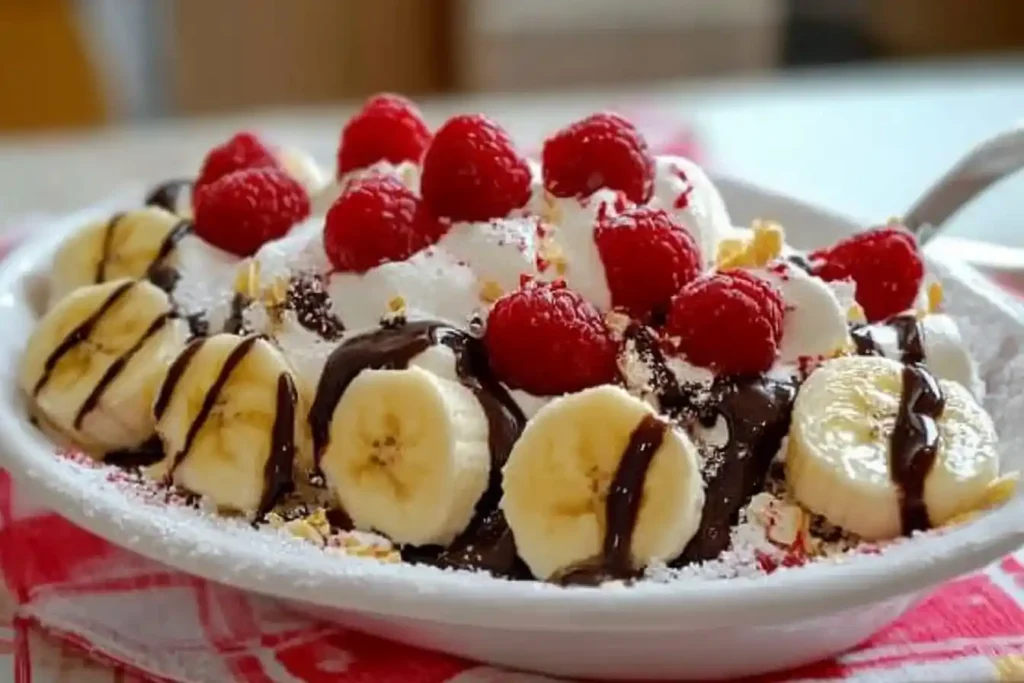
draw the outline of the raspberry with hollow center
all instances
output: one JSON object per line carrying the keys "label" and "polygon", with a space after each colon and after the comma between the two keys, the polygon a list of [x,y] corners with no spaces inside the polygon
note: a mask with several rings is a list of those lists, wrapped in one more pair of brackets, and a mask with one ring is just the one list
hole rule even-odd
{"label": "raspberry with hollow center", "polygon": [[505,295],[494,304],[488,319],[484,339],[491,365],[498,377],[509,386],[540,396],[559,395],[614,381],[616,377],[616,344],[600,313],[580,295],[560,283],[543,283],[531,281],[518,290]]}
{"label": "raspberry with hollow center", "polygon": [[586,197],[603,187],[623,192],[633,203],[642,204],[649,200],[653,191],[655,164],[646,141],[633,124],[621,116],[613,113],[598,113],[576,122],[561,130],[545,141],[542,154],[544,188],[556,197]]}
{"label": "raspberry with hollow center", "polygon": [[323,238],[324,247],[328,257],[338,272],[363,272],[387,262],[403,261],[419,251],[435,243],[443,234],[445,225],[434,217],[415,194],[395,178],[388,176],[372,176],[351,184],[330,208],[326,216]]}
{"label": "raspberry with hollow center", "polygon": [[193,195],[194,201],[202,187],[236,171],[251,168],[280,168],[280,164],[274,154],[253,132],[240,132],[226,142],[211,149],[205,158],[193,187]]}
{"label": "raspberry with hollow center", "polygon": [[349,120],[342,130],[337,157],[338,175],[366,167],[383,160],[396,165],[405,161],[419,162],[431,141],[431,133],[414,103],[398,95],[382,93],[368,99],[359,113]]}
{"label": "raspberry with hollow center", "polygon": [[606,216],[598,221],[594,236],[604,268],[614,307],[624,310],[632,317],[645,321],[653,315],[664,315],[671,299],[682,287],[696,278],[701,273],[702,263],[698,247],[687,231],[667,211],[636,206],[612,217]]}
{"label": "raspberry with hollow center", "polygon": [[728,270],[698,278],[685,287],[673,298],[664,330],[669,346],[684,354],[691,363],[712,369],[724,375],[747,375],[760,374],[768,370],[775,360],[782,334],[784,308],[780,293],[768,282],[746,271]]}
{"label": "raspberry with hollow center", "polygon": [[855,296],[869,322],[879,321],[913,308],[924,277],[924,267],[915,238],[901,226],[889,225],[857,234],[830,247],[811,253],[814,274],[827,281],[853,280],[855,284]]}
{"label": "raspberry with hollow center", "polygon": [[507,216],[510,212],[526,205],[530,197],[531,174],[527,162],[517,151],[510,137],[499,125],[481,114],[455,116],[450,119],[437,131],[424,157],[421,184],[423,199],[436,214],[457,221],[483,221]]}
{"label": "raspberry with hollow center", "polygon": [[285,236],[294,225],[309,216],[310,210],[309,198],[304,188],[293,178],[283,171],[275,168],[248,168],[230,173],[200,188],[197,194],[194,210],[194,227],[196,234],[209,243],[242,257],[251,256],[266,242]]}

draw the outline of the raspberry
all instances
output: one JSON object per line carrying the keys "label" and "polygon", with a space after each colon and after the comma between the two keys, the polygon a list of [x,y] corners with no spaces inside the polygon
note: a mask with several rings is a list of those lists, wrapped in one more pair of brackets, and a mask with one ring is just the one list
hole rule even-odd
{"label": "raspberry", "polygon": [[616,376],[616,345],[599,312],[581,296],[560,283],[527,282],[521,289],[505,295],[496,302],[489,316],[484,338],[491,365],[498,377],[508,385],[541,396],[559,395],[614,381]]}
{"label": "raspberry", "polygon": [[483,115],[460,115],[448,120],[437,132],[424,157],[421,185],[423,197],[436,214],[458,221],[483,221],[507,216],[511,211],[525,205],[530,197],[531,174],[526,161],[518,152],[508,135],[501,127]]}
{"label": "raspberry", "polygon": [[840,242],[830,248],[811,253],[813,272],[826,281],[852,279],[855,283],[855,296],[869,322],[882,320],[913,307],[924,276],[924,267],[914,237],[901,227],[887,226],[863,232]]}
{"label": "raspberry", "polygon": [[201,188],[197,195],[194,210],[194,229],[198,235],[211,244],[242,257],[253,255],[265,242],[285,236],[293,225],[306,218],[310,212],[309,196],[299,182],[283,171],[273,168],[251,168],[233,172]]}
{"label": "raspberry", "polygon": [[391,94],[379,94],[368,99],[359,113],[347,122],[342,131],[337,158],[339,175],[352,170],[371,166],[376,162],[383,160],[396,165],[404,161],[419,162],[431,139],[431,134],[418,109],[412,102],[400,96]]}
{"label": "raspberry", "polygon": [[603,187],[624,192],[631,201],[640,204],[646,203],[652,194],[654,177],[654,160],[643,137],[631,122],[616,114],[598,113],[570,125],[545,141],[542,153],[544,188],[556,197],[586,197]]}
{"label": "raspberry", "polygon": [[434,243],[442,236],[445,225],[432,216],[418,197],[395,178],[388,176],[372,176],[366,179],[354,182],[334,203],[327,213],[323,238],[325,250],[334,267],[340,272],[363,272],[387,262],[402,261]]}
{"label": "raspberry", "polygon": [[771,284],[745,271],[728,269],[695,280],[681,290],[672,301],[664,331],[672,344],[694,364],[728,375],[760,374],[768,370],[774,362],[781,337],[784,309],[780,294]]}
{"label": "raspberry", "polygon": [[193,199],[197,197],[200,189],[226,175],[242,169],[271,167],[280,169],[280,165],[272,152],[255,134],[248,132],[240,132],[224,143],[211,149],[205,158],[198,176],[193,187]]}
{"label": "raspberry", "polygon": [[692,238],[678,222],[666,211],[637,206],[615,216],[599,219],[595,232],[595,240],[604,266],[613,306],[624,310],[634,318],[645,320],[652,315],[664,315],[671,299],[680,289],[698,276],[702,265],[699,249]]}

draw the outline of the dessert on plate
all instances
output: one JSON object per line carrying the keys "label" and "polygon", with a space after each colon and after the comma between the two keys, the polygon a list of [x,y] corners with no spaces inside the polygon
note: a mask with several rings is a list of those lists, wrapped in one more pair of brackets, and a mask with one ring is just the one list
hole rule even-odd
{"label": "dessert on plate", "polygon": [[291,533],[333,552],[571,585],[763,573],[868,552],[962,521],[1009,498],[1017,478],[1000,472],[997,434],[981,402],[984,388],[954,320],[942,312],[942,285],[928,278],[915,239],[894,220],[818,251],[803,254],[786,243],[783,227],[767,220],[736,228],[714,184],[693,161],[653,154],[633,124],[616,114],[595,113],[552,134],[537,161],[525,158],[499,124],[482,115],[456,115],[432,132],[412,103],[395,95],[377,95],[343,127],[333,179],[304,154],[243,131],[210,151],[193,179],[168,181],[134,207],[77,230],[60,245],[50,275],[50,299],[24,352],[19,382],[36,423],[85,462],[128,470],[127,484],[183,493],[182,503],[245,519],[268,533]]}

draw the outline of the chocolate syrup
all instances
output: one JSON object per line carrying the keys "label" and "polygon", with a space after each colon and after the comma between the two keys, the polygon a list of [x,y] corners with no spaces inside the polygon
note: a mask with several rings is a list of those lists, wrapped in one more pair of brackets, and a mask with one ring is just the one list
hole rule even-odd
{"label": "chocolate syrup", "polygon": [[73,425],[75,429],[80,429],[85,418],[90,412],[96,408],[105,391],[116,379],[135,355],[149,339],[158,333],[166,324],[170,317],[170,313],[163,313],[154,320],[140,338],[128,349],[124,352],[109,366],[83,402],[74,420]]}
{"label": "chocolate syrup", "polygon": [[94,283],[99,284],[106,281],[106,266],[110,257],[115,229],[120,221],[125,217],[125,213],[121,212],[114,215],[109,219],[106,225],[103,239],[101,255],[97,266]]}
{"label": "chocolate syrup", "polygon": [[240,293],[235,293],[231,302],[229,315],[225,321],[223,331],[226,333],[239,335],[244,333],[244,311],[253,300],[249,297]]}
{"label": "chocolate syrup", "polygon": [[675,417],[692,416],[695,410],[692,393],[681,386],[673,372],[669,368],[656,334],[651,328],[637,323],[632,323],[625,331],[624,338],[627,342],[632,342],[638,356],[651,373],[651,383],[656,395],[661,412]]}
{"label": "chocolate syrup", "polygon": [[145,199],[145,206],[156,206],[164,209],[172,213],[177,213],[178,204],[183,194],[192,192],[193,181],[186,179],[172,179],[160,184],[153,189]]}
{"label": "chocolate syrup", "polygon": [[440,567],[473,570],[484,570],[496,576],[514,579],[531,579],[530,571],[518,556],[514,538],[502,511],[497,508],[484,515],[479,517],[447,548],[438,550],[436,557],[428,557],[422,552],[418,559]]}
{"label": "chocolate syrup", "polygon": [[890,470],[892,479],[900,491],[900,501],[902,532],[907,535],[916,530],[926,530],[931,526],[924,498],[925,481],[937,457],[940,435],[936,421],[942,414],[945,406],[945,398],[938,380],[921,364],[911,363],[903,368],[902,378],[903,386],[900,403],[890,442]]}
{"label": "chocolate syrup", "polygon": [[900,355],[899,360],[904,363],[920,363],[925,359],[923,326],[914,314],[900,314],[875,324],[859,325],[852,328],[850,333],[859,356],[884,356],[884,350],[875,335],[879,327],[886,327],[891,328],[895,331],[897,339],[896,345]]}
{"label": "chocolate syrup", "polygon": [[312,432],[315,462],[318,467],[328,443],[329,426],[335,410],[345,391],[360,372],[367,369],[404,369],[417,355],[440,343],[452,350],[456,359],[456,373],[461,383],[475,394],[487,418],[489,429],[489,446],[492,458],[491,481],[487,503],[491,503],[499,490],[500,470],[525,424],[525,417],[513,399],[491,372],[484,347],[479,339],[444,323],[435,321],[415,321],[376,330],[344,341],[328,356],[308,418]]}
{"label": "chocolate syrup", "polygon": [[[205,395],[202,403],[186,434],[184,442],[181,448],[173,457],[167,473],[167,479],[171,480],[175,471],[187,456],[197,435],[208,419],[212,412],[221,391],[228,381],[233,372],[249,352],[259,338],[254,336],[244,339],[229,353],[219,373]],[[173,385],[165,398],[162,391],[154,410],[158,418],[166,407],[166,402],[170,400],[170,394],[173,390]],[[170,372],[165,382],[164,387],[171,383]],[[162,405],[159,399],[165,399]],[[173,379],[180,379],[180,375]]]}
{"label": "chocolate syrup", "polygon": [[303,275],[290,279],[286,296],[285,305],[293,310],[300,325],[328,341],[335,341],[341,338],[345,328],[339,317],[332,312],[332,304],[322,277]]}
{"label": "chocolate syrup", "polygon": [[795,252],[785,257],[785,260],[797,268],[809,274],[813,274],[813,266],[809,257],[805,254],[801,252]]}
{"label": "chocolate syrup", "polygon": [[797,388],[796,382],[765,377],[722,379],[713,386],[711,399],[701,410],[699,421],[704,427],[712,427],[719,418],[725,420],[730,438],[721,451],[709,454],[719,460],[718,468],[706,477],[706,493],[701,522],[696,533],[674,566],[714,559],[729,546],[731,529],[738,520],[739,512],[757,492],[762,490],[773,459],[788,431]]}
{"label": "chocolate syrup", "polygon": [[180,278],[180,274],[173,268],[163,263],[176,247],[193,229],[193,222],[183,219],[173,226],[162,242],[157,252],[146,271],[146,278],[155,285],[169,294]]}
{"label": "chocolate syrup", "polygon": [[157,435],[153,435],[148,440],[136,447],[108,452],[103,457],[104,463],[127,469],[145,467],[152,465],[162,460],[165,454],[162,442]]}
{"label": "chocolate syrup", "polygon": [[556,579],[561,584],[598,584],[608,579],[626,579],[635,577],[636,571],[632,563],[631,547],[633,535],[637,522],[645,479],[654,455],[662,444],[669,425],[653,414],[644,417],[633,431],[608,490],[606,501],[606,528],[601,557],[559,573]]}
{"label": "chocolate syrup", "polygon": [[80,344],[86,341],[99,321],[129,292],[134,285],[134,281],[127,281],[117,286],[95,312],[70,332],[65,337],[50,354],[44,364],[43,372],[33,388],[33,396],[38,395],[48,382],[57,363],[68,353]]}
{"label": "chocolate syrup", "polygon": [[270,453],[264,467],[264,480],[263,493],[256,514],[256,520],[261,519],[271,511],[281,497],[293,489],[292,471],[295,453],[295,425],[297,397],[297,390],[291,377],[286,372],[278,376],[275,419],[273,424]]}
{"label": "chocolate syrup", "polygon": [[197,339],[189,343],[170,366],[154,403],[153,413],[157,421],[161,418],[169,404],[178,383],[195,355],[204,343],[206,339]]}

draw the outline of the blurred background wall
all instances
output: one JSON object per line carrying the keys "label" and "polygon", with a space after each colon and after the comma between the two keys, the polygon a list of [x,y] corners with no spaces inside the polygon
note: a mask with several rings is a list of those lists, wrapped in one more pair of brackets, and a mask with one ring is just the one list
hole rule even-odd
{"label": "blurred background wall", "polygon": [[292,104],[314,104],[361,96],[380,89],[420,95],[466,92],[560,90],[728,75],[768,74],[783,69],[849,62],[1018,51],[1024,48],[1024,0],[373,0],[0,0],[0,132],[85,126],[158,117],[204,114]]}

